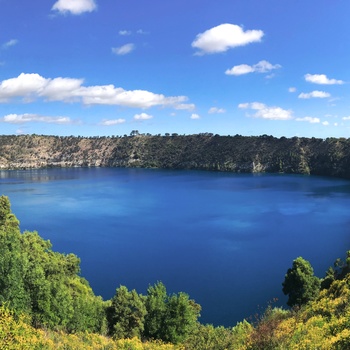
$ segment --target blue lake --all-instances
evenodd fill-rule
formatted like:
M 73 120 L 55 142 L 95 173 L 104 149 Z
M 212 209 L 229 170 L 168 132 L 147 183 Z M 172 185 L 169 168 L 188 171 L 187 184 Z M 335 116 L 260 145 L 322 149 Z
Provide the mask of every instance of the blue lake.
M 12 210 L 20 221 L 22 230 L 38 231 L 41 236 L 52 241 L 54 250 L 67 253 L 76 253 L 81 259 L 82 275 L 89 281 L 95 293 L 109 300 L 121 284 L 145 294 L 149 285 L 161 280 L 170 292 L 185 291 L 203 307 L 201 322 L 229 326 L 252 315 L 274 298 L 279 298 L 278 305 L 284 305 L 287 299 L 280 290 L 285 274 L 296 257 L 301 256 L 310 261 L 320 278 L 337 257 L 345 257 L 345 252 L 350 249 L 350 181 L 320 177 L 283 175 L 242 175 L 213 172 L 107 168 L 71 168 L 0 172 L 0 192 L 10 198 Z

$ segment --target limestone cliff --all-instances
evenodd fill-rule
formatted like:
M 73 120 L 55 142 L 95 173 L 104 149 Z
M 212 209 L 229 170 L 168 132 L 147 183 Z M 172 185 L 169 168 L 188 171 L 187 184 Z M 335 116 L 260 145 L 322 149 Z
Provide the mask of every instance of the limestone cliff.
M 20 169 L 50 167 L 144 167 L 182 169 L 195 169 L 238 172 L 256 172 L 312 174 L 334 176 L 350 178 L 350 139 L 329 138 L 325 140 L 312 138 L 275 138 L 267 135 L 246 137 L 238 135 L 234 136 L 222 136 L 210 134 L 157 136 L 136 134 L 132 136 L 116 137 L 67 137 L 34 135 L 0 136 L 0 169 Z

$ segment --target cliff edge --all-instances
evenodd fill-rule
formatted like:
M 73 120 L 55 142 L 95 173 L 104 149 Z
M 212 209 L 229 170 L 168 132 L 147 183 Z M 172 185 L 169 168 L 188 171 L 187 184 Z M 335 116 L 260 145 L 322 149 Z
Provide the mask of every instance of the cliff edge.
M 206 133 L 193 135 L 142 135 L 137 133 L 130 136 L 116 137 L 69 137 L 33 135 L 0 136 L 0 169 L 22 169 L 52 167 L 133 167 L 183 169 L 193 169 L 247 173 L 257 172 L 310 174 L 350 178 L 350 139 L 329 138 L 325 139 L 307 138 L 276 138 L 268 135 L 256 136 L 223 136 Z

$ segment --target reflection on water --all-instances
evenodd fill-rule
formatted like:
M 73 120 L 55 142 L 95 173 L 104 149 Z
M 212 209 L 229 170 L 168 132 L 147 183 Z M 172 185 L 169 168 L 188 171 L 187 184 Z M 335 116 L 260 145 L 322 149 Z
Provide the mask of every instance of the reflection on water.
M 310 260 L 320 278 L 336 258 L 343 256 L 350 247 L 350 221 L 348 213 L 350 202 L 350 184 L 344 180 L 308 176 L 233 174 L 212 172 L 93 168 L 63 168 L 38 170 L 0 171 L 0 192 L 10 197 L 12 208 L 21 223 L 21 229 L 37 230 L 41 236 L 52 241 L 55 250 L 76 253 L 82 260 L 82 273 L 89 281 L 96 293 L 107 299 L 113 296 L 116 287 L 123 284 L 145 294 L 148 285 L 160 280 L 164 282 L 170 292 L 185 291 L 203 306 L 202 321 L 216 324 L 233 325 L 238 321 L 255 313 L 258 305 L 264 305 L 277 296 L 283 305 L 286 299 L 282 294 L 281 285 L 286 271 L 297 256 Z
M 62 168 L 58 169 L 41 169 L 19 170 L 0 170 L 0 180 L 8 180 L 12 181 L 16 180 L 16 182 L 7 182 L 7 184 L 13 183 L 14 184 L 25 181 L 26 182 L 44 182 L 61 180 L 65 180 L 74 179 L 78 177 L 80 172 L 83 168 Z

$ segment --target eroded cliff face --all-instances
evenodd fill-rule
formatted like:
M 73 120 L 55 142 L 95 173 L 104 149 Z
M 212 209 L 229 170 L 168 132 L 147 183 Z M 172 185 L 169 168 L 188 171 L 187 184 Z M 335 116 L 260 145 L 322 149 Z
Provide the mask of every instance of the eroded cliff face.
M 177 135 L 169 136 L 161 136 L 139 135 L 119 137 L 96 137 L 90 138 L 29 135 L 11 136 L 0 136 L 0 169 L 21 169 L 51 167 L 132 167 L 212 170 L 249 173 L 254 172 L 313 174 L 350 178 L 350 140 L 330 138 L 325 140 L 312 138 L 276 138 L 265 135 L 257 137 L 231 136 L 223 136 L 208 134 L 181 136 Z

